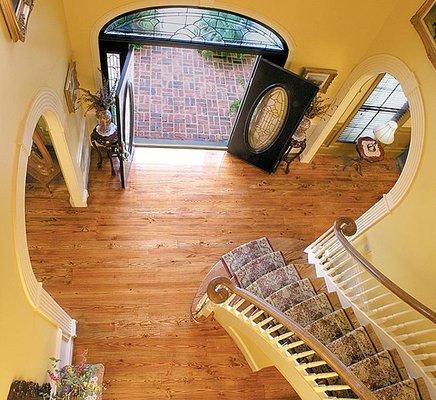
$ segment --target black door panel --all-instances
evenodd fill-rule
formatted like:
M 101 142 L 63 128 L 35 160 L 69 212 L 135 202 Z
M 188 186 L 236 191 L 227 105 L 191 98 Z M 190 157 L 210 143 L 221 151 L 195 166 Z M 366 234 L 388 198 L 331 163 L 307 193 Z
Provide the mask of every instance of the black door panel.
M 248 90 L 245 95 L 236 120 L 229 142 L 228 151 L 246 161 L 270 173 L 275 171 L 289 145 L 290 141 L 306 110 L 314 98 L 318 90 L 317 86 L 290 72 L 260 57 L 256 63 Z
M 134 134 L 134 103 L 133 80 L 133 49 L 130 49 L 125 60 L 117 88 L 115 101 L 118 138 L 120 149 L 120 162 L 121 184 L 123 188 L 127 188 L 128 177 L 131 166 L 133 160 L 134 150 L 133 138 Z

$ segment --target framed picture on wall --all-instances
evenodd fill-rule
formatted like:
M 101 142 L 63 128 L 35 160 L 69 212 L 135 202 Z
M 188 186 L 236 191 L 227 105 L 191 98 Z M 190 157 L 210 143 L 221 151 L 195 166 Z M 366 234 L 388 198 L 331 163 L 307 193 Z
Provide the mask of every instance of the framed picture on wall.
M 34 4 L 34 0 L 0 0 L 0 5 L 10 33 L 11 37 L 14 42 L 20 41 L 24 42 L 26 37 L 27 29 L 29 18 L 33 8 Z
M 72 113 L 76 111 L 77 107 L 77 103 L 78 97 L 77 92 L 80 85 L 77 77 L 76 62 L 72 60 L 69 64 L 66 78 L 65 82 L 64 91 L 66 101 L 69 112 Z
M 411 22 L 417 31 L 425 47 L 428 57 L 436 69 L 436 0 L 427 0 L 421 7 L 417 12 L 411 19 Z
M 337 75 L 338 74 L 336 70 L 329 69 L 315 68 L 307 67 L 303 69 L 302 77 L 315 84 L 319 87 L 319 93 L 326 93 L 330 85 Z

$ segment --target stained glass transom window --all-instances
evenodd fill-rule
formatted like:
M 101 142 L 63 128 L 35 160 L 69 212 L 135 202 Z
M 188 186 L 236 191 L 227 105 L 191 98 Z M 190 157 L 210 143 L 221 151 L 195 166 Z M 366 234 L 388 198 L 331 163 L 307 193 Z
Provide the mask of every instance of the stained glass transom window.
M 272 30 L 253 20 L 228 12 L 218 10 L 180 7 L 159 8 L 143 10 L 121 16 L 109 24 L 104 31 L 106 35 L 138 37 L 156 40 L 186 43 L 186 42 L 204 45 L 216 44 L 275 51 L 284 51 L 285 47 L 282 39 Z
M 279 134 L 283 126 L 287 114 L 289 101 L 287 92 L 281 87 L 277 86 L 269 90 L 262 98 L 257 105 L 251 118 L 248 131 L 248 142 L 252 149 L 259 152 L 264 150 L 272 144 Z
M 338 138 L 338 142 L 355 143 L 360 136 L 368 136 L 373 137 L 373 129 L 386 123 L 391 120 L 407 101 L 400 84 L 392 75 L 385 74 L 364 103 L 362 105 Z

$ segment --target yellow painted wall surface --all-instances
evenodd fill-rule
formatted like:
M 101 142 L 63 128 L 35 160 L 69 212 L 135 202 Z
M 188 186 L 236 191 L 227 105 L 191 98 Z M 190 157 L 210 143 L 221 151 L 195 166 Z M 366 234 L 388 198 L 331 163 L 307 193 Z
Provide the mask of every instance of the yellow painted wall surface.
M 369 231 L 366 236 L 371 250 L 370 256 L 375 265 L 394 281 L 427 305 L 436 310 L 436 202 L 436 70 L 426 56 L 424 48 L 417 33 L 409 21 L 422 4 L 422 0 L 409 0 L 400 2 L 386 22 L 368 51 L 368 56 L 379 53 L 389 53 L 403 60 L 416 75 L 423 98 L 426 116 L 426 126 L 424 150 L 417 176 L 407 196 L 397 208 Z
M 6 399 L 9 386 L 14 378 L 32 379 L 42 383 L 46 378 L 46 370 L 49 365 L 49 358 L 55 354 L 56 327 L 31 308 L 23 290 L 19 275 L 16 252 L 14 248 L 14 206 L 15 181 L 17 174 L 18 150 L 17 144 L 21 141 L 26 116 L 30 105 L 38 89 L 45 87 L 55 90 L 63 100 L 63 87 L 71 50 L 66 27 L 63 5 L 61 0 L 45 0 L 36 2 L 29 24 L 29 33 L 25 43 L 13 43 L 10 39 L 9 34 L 2 15 L 0 14 L 0 178 L 1 185 L 0 196 L 0 385 L 0 399 Z M 68 143 L 71 153 L 75 156 L 78 149 L 78 135 L 73 117 L 68 116 Z

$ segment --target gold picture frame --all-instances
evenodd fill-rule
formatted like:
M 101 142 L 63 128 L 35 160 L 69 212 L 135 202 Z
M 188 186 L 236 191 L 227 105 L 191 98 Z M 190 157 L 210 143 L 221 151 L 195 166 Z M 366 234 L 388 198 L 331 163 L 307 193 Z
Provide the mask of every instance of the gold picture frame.
M 0 0 L 0 5 L 10 33 L 11 37 L 14 42 L 20 41 L 24 42 L 26 37 L 27 30 L 29 18 L 34 6 L 34 0 Z
M 68 66 L 68 69 L 64 87 L 64 92 L 67 105 L 69 112 L 72 113 L 77 110 L 77 103 L 78 97 L 77 92 L 79 88 L 80 84 L 77 77 L 76 63 L 75 61 L 71 61 Z
M 337 70 L 329 69 L 317 68 L 307 67 L 303 69 L 302 77 L 307 80 L 315 84 L 319 87 L 319 93 L 326 93 L 329 87 L 338 74 Z
M 436 69 L 436 0 L 427 0 L 420 8 L 414 16 L 410 20 L 413 25 L 418 33 L 425 47 L 428 57 Z

